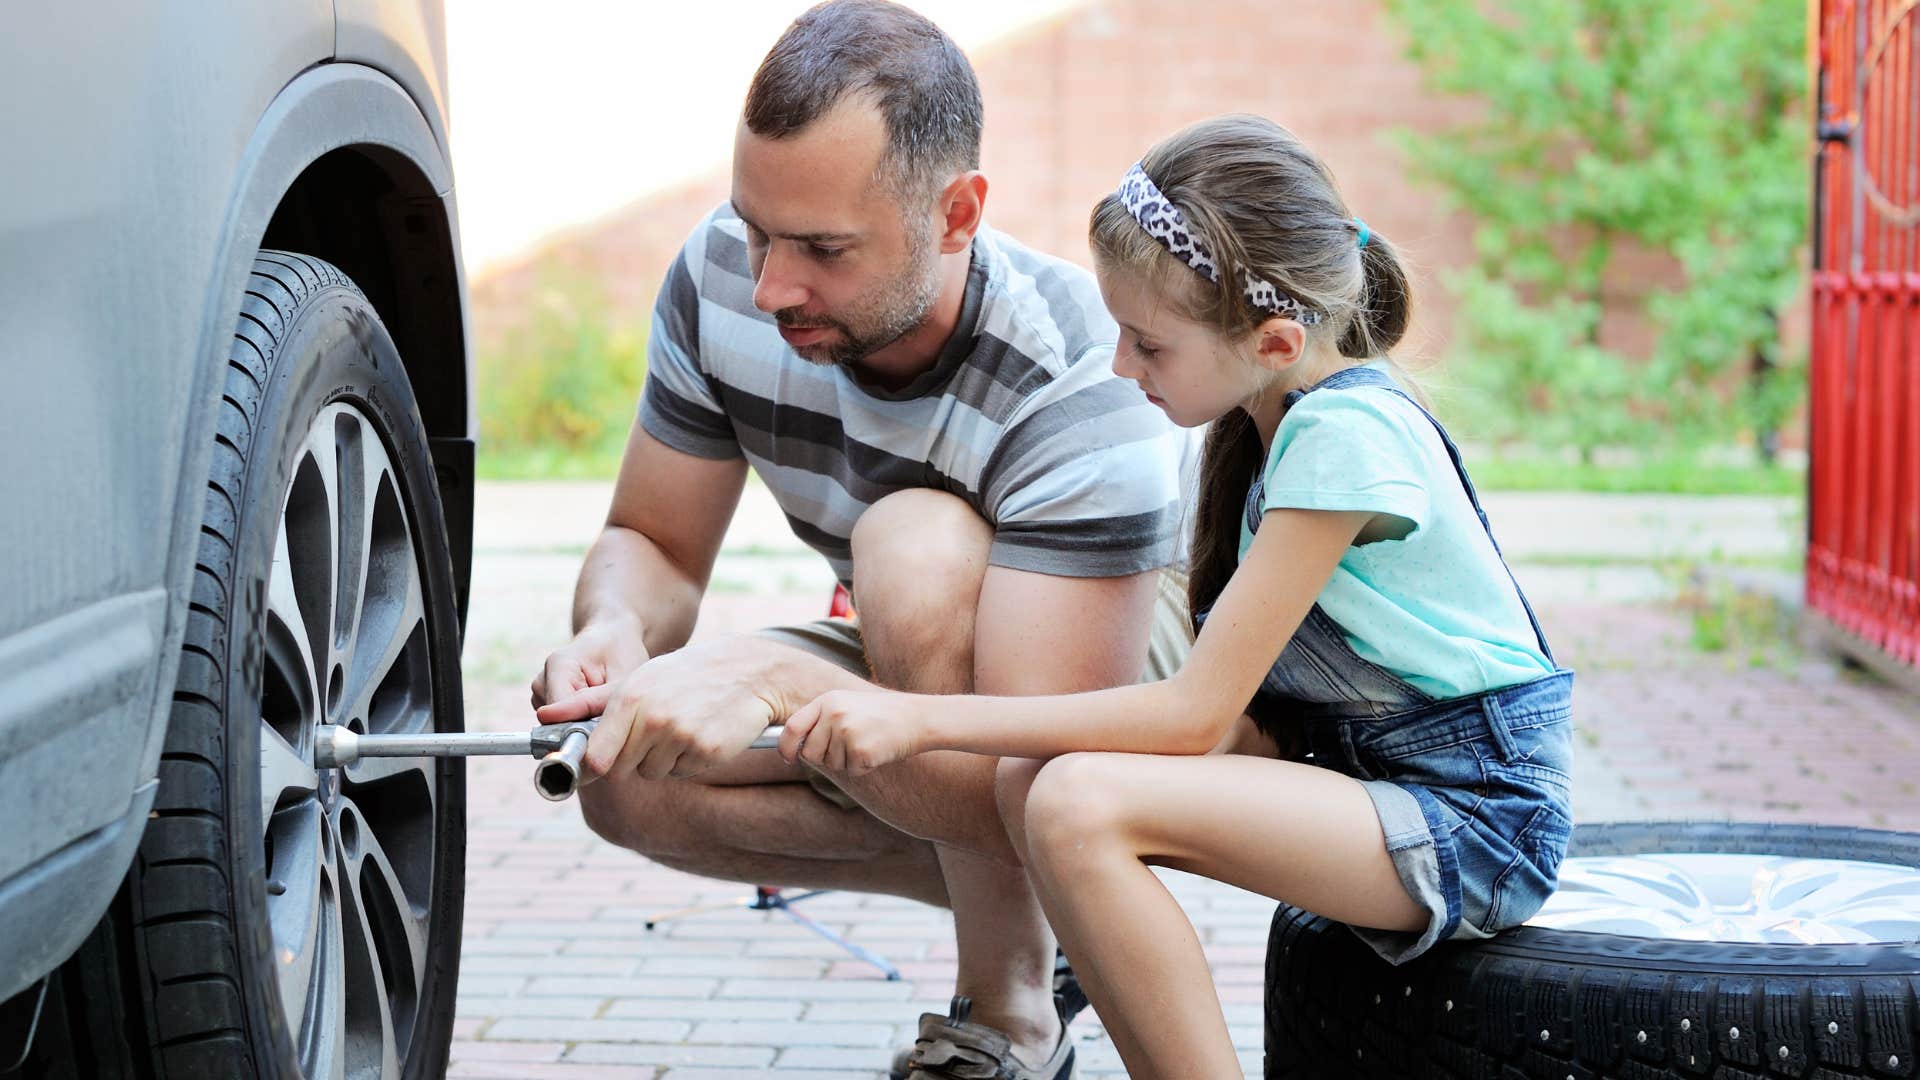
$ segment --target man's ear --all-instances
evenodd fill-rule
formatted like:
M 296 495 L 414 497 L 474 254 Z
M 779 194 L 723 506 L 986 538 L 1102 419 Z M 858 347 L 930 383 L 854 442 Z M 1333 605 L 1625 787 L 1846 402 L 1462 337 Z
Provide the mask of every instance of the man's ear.
M 953 254 L 967 249 L 982 223 L 988 183 L 983 173 L 972 169 L 956 177 L 942 190 L 938 203 L 942 227 L 940 250 L 942 254 Z
M 1267 319 L 1253 330 L 1253 353 L 1260 365 L 1275 373 L 1283 372 L 1299 361 L 1304 354 L 1305 340 L 1305 327 L 1293 319 L 1276 316 Z

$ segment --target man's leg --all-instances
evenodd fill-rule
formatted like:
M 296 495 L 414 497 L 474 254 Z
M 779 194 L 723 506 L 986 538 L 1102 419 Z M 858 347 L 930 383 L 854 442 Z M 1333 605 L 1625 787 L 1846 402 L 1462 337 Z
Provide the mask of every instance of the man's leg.
M 771 751 L 752 753 L 753 761 L 718 769 L 695 780 L 628 778 L 591 784 L 578 793 L 585 821 L 601 838 L 683 872 L 750 884 L 887 893 L 938 906 L 948 906 L 943 876 L 932 844 L 890 827 L 863 810 L 835 805 L 813 789 L 799 770 L 788 770 Z
M 1045 1061 L 1061 1036 L 1052 996 L 1054 939 L 1008 840 L 994 797 L 994 759 L 969 754 L 929 753 L 858 779 L 837 778 L 854 797 L 909 833 L 956 839 L 968 845 L 934 844 L 955 919 L 958 968 L 955 993 L 974 1000 L 972 1020 L 1007 1033 L 1021 1061 Z M 974 688 L 974 619 L 992 537 L 990 527 L 959 499 L 934 491 L 907 491 L 888 497 L 871 508 L 854 530 L 855 597 L 869 660 L 881 685 L 921 693 L 967 693 Z

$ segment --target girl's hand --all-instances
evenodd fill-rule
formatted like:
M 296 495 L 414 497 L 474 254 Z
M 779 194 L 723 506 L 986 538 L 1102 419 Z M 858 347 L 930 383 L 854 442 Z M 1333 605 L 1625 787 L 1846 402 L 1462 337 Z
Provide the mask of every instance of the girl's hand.
M 926 720 L 913 695 L 888 691 L 829 691 L 788 717 L 778 750 L 787 762 L 805 761 L 831 773 L 859 775 L 918 753 L 925 748 Z

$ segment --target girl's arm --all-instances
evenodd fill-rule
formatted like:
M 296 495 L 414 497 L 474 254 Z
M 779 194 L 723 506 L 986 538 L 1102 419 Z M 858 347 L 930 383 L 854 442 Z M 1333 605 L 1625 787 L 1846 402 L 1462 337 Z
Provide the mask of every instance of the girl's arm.
M 861 772 L 922 751 L 945 749 L 999 756 L 1042 758 L 1083 750 L 1199 755 L 1214 747 L 1241 714 L 1273 662 L 1311 608 L 1347 548 L 1374 514 L 1370 513 L 1280 509 L 1267 512 L 1250 551 L 1215 604 L 1185 666 L 1168 681 L 1076 694 L 1040 697 L 927 696 L 884 691 L 833 692 L 820 697 L 789 717 L 779 750 L 789 760 L 802 759 L 837 771 Z

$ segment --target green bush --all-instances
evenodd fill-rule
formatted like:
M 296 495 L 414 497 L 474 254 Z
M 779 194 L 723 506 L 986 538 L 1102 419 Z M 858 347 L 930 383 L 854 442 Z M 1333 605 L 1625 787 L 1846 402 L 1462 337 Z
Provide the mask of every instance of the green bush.
M 481 348 L 477 361 L 480 386 L 481 471 L 488 475 L 597 475 L 608 471 L 608 462 L 617 460 L 634 416 L 645 371 L 646 321 L 617 314 L 599 287 L 583 277 L 552 275 L 536 289 L 524 318 L 494 345 Z
M 1474 395 L 1476 434 L 1577 448 L 1586 461 L 1603 445 L 1687 449 L 1752 440 L 1764 447 L 1804 393 L 1802 358 L 1778 356 L 1778 313 L 1801 292 L 1809 208 L 1812 135 L 1806 99 L 1805 7 L 1796 0 L 1386 0 L 1432 90 L 1474 100 L 1479 116 L 1449 129 L 1403 136 L 1416 170 L 1475 220 L 1474 262 L 1450 281 L 1462 305 L 1454 342 L 1462 386 Z M 1634 303 L 1657 337 L 1651 350 L 1627 356 L 1602 339 L 1601 316 L 1623 282 L 1615 256 L 1628 247 L 1661 254 L 1678 270 L 1678 286 L 1644 288 Z

